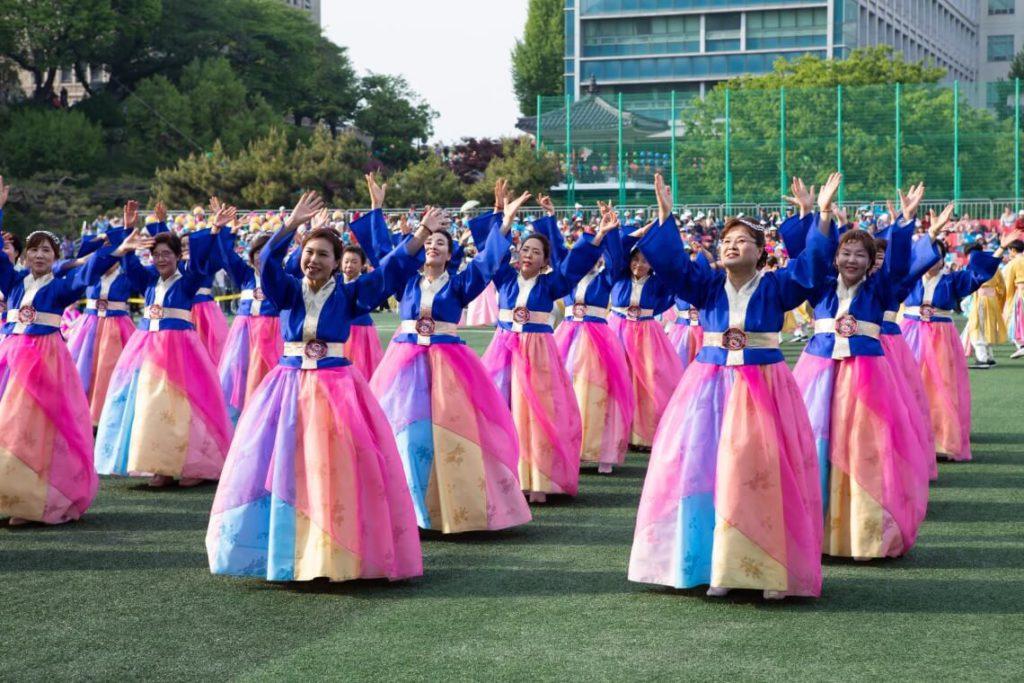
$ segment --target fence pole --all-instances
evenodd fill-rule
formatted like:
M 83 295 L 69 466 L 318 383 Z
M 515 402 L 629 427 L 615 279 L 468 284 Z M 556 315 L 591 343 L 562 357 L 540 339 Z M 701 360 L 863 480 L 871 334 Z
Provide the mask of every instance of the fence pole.
M 902 185 L 901 152 L 901 110 L 900 106 L 901 100 L 901 84 L 896 82 L 895 87 L 895 183 L 896 193 L 898 194 Z
M 954 81 L 953 95 L 954 99 L 953 108 L 953 123 L 954 127 L 953 148 L 953 179 L 954 183 L 953 192 L 953 197 L 955 206 L 954 210 L 959 214 L 960 210 L 960 180 L 959 157 L 959 80 Z
M 565 144 L 567 175 L 566 174 L 567 191 L 567 200 L 569 205 L 575 204 L 575 195 L 573 171 L 572 148 L 572 144 L 571 139 L 572 135 L 571 118 L 572 96 L 570 93 L 566 93 L 565 98 L 566 140 Z
M 843 174 L 843 117 L 842 113 L 843 109 L 843 96 L 842 85 L 837 85 L 836 90 L 836 107 L 837 153 L 836 162 L 837 172 Z M 845 195 L 845 175 L 841 181 L 838 192 L 838 201 L 841 206 L 843 204 Z
M 785 213 L 785 200 L 781 198 L 787 195 L 786 188 L 787 184 L 786 163 L 786 105 L 785 88 L 780 86 L 779 91 L 780 114 L 779 121 L 780 149 L 779 150 L 779 167 L 780 197 L 779 202 L 780 214 Z
M 1015 82 L 1014 123 L 1014 159 L 1015 211 L 1019 211 L 1021 207 L 1021 159 L 1020 155 L 1021 131 L 1021 96 L 1020 79 L 1016 77 Z
M 676 91 L 672 90 L 670 99 L 671 117 L 670 167 L 671 171 L 671 190 L 674 205 L 678 200 L 677 162 L 676 131 L 677 107 L 676 96 Z
M 542 96 L 538 93 L 536 100 L 536 119 L 537 123 L 536 128 L 536 150 L 535 148 L 536 156 L 539 158 L 541 154 L 542 142 Z
M 724 104 L 725 109 L 724 134 L 724 145 L 725 189 L 725 213 L 728 214 L 732 203 L 732 181 L 730 163 L 730 137 L 731 133 L 730 110 L 730 90 L 726 89 L 724 95 L 725 99 Z
M 624 171 L 623 127 L 622 92 L 617 93 L 617 112 L 618 116 L 617 127 L 617 166 L 618 188 L 618 205 L 625 204 L 626 198 L 626 193 Z

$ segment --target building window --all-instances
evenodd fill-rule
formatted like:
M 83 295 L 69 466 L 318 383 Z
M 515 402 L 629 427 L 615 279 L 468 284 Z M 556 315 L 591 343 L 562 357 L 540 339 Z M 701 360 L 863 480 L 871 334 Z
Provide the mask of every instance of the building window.
M 736 51 L 740 50 L 741 17 L 740 13 L 724 13 L 722 14 L 710 14 L 705 16 L 705 50 L 709 52 Z
M 827 8 L 809 8 L 793 10 L 773 10 L 761 12 L 751 12 L 747 14 L 747 48 L 752 50 L 803 47 L 824 47 L 827 43 Z
M 74 72 L 72 67 L 62 67 L 60 70 L 60 83 L 65 84 L 73 83 L 75 80 Z
M 698 16 L 664 17 L 589 20 L 582 22 L 581 55 L 587 57 L 646 55 L 694 52 L 699 51 L 700 21 Z
M 989 62 L 993 62 L 1012 61 L 1014 54 L 1014 36 L 1012 35 L 993 35 L 988 37 L 987 50 L 987 58 Z
M 1015 0 L 988 0 L 988 15 L 1011 15 L 1015 13 Z

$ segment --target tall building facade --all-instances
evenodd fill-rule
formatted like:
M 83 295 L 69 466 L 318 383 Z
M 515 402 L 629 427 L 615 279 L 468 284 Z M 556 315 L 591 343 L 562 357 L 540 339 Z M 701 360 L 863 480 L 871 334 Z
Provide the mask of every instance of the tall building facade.
M 947 70 L 948 79 L 970 82 L 1005 77 L 1010 65 L 991 61 L 1011 59 L 1023 38 L 1024 0 L 565 0 L 565 90 L 578 96 L 594 81 L 599 92 L 648 93 L 675 90 L 679 96 L 700 96 L 718 82 L 740 75 L 769 72 L 776 58 L 812 54 L 825 58 L 842 58 L 855 48 L 889 44 L 909 60 L 925 59 Z
M 304 11 L 308 13 L 318 26 L 322 26 L 321 4 L 321 0 L 284 0 L 285 4 Z

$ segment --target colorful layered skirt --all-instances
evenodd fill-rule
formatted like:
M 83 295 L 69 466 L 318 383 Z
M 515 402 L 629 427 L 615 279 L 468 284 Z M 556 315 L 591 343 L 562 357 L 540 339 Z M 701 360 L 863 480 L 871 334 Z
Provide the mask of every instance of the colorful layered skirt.
M 129 340 L 114 370 L 98 428 L 96 444 L 96 468 L 99 473 L 136 476 L 159 475 L 180 478 L 215 480 L 219 478 L 231 439 L 231 427 L 218 381 L 216 370 L 194 330 L 166 330 L 156 332 L 140 331 Z
M 790 595 L 818 596 L 821 588 L 822 506 L 819 473 L 810 426 L 800 392 L 785 362 L 756 366 L 718 366 L 696 361 L 687 371 L 671 399 L 655 439 L 641 499 L 629 568 L 629 580 L 686 589 L 702 585 L 725 589 L 742 588 L 777 591 Z
M 79 309 L 78 304 L 66 307 L 61 316 L 60 330 L 64 339 L 69 339 L 70 336 L 81 322 L 84 315 L 82 311 Z
M 217 301 L 207 301 L 192 304 L 192 320 L 195 331 L 216 367 L 219 363 L 228 334 L 228 325 L 224 314 Z
M 1024 346 L 1024 298 L 1020 291 L 1012 291 L 1007 295 L 1012 297 L 1006 308 L 1005 323 L 1009 340 L 1018 346 Z
M 578 490 L 579 468 L 582 437 L 581 418 L 573 388 L 551 333 L 517 333 L 499 327 L 481 361 L 511 411 L 518 437 L 519 451 L 519 478 L 522 489 L 531 492 L 576 495 Z
M 89 418 L 89 410 L 78 374 L 61 335 L 55 332 L 47 335 L 10 335 L 0 343 L 0 517 L 14 517 L 50 524 L 56 524 L 77 519 L 85 513 L 96 495 L 98 481 L 93 464 L 93 441 Z
M 925 322 L 905 318 L 901 324 L 904 337 L 917 363 L 927 400 L 937 455 L 957 461 L 971 460 L 970 436 L 971 420 L 971 391 L 967 364 L 954 322 Z
M 212 573 L 261 578 L 270 581 L 304 581 L 322 577 L 335 581 L 376 578 L 401 579 L 422 575 L 422 557 L 414 510 L 390 425 L 360 372 L 350 366 L 306 371 L 279 365 L 266 377 L 243 411 L 214 501 L 205 543 Z
M 921 440 L 925 445 L 924 454 L 930 479 L 935 480 L 938 476 L 938 472 L 932 426 L 928 400 L 923 384 L 919 367 L 902 334 L 883 334 L 879 336 L 886 358 L 897 380 L 898 400 L 904 404 L 913 408 L 910 412 L 910 417 Z
M 825 513 L 823 553 L 833 556 L 864 558 L 896 557 L 905 554 L 914 544 L 919 526 L 924 519 L 928 501 L 928 442 L 922 440 L 915 418 L 916 404 L 904 402 L 907 398 L 898 385 L 902 382 L 884 356 L 856 356 L 837 361 L 804 352 L 793 371 L 802 392 L 816 443 Z
M 498 295 L 494 284 L 490 283 L 481 294 L 476 297 L 468 306 L 464 324 L 468 326 L 494 326 L 498 319 L 499 310 L 498 303 Z
M 384 355 L 377 328 L 372 324 L 367 325 L 351 325 L 348 339 L 344 344 L 344 354 L 363 375 L 368 382 L 378 367 Z
M 621 341 L 626 353 L 633 390 L 635 407 L 630 443 L 645 448 L 651 446 L 660 420 L 683 374 L 683 365 L 660 324 L 655 319 L 639 320 L 629 320 L 614 314 L 609 318 L 609 324 Z
M 607 324 L 591 321 L 578 321 L 567 319 L 559 325 L 553 337 L 571 380 L 582 422 L 582 442 L 581 461 L 610 465 L 623 464 L 627 451 L 634 410 L 633 390 L 627 361 L 621 343 Z
M 258 316 L 240 315 L 234 318 L 217 371 L 221 389 L 232 424 L 237 423 L 246 402 L 255 392 L 262 380 L 278 363 L 283 353 L 283 340 L 279 318 L 275 316 Z
M 681 362 L 684 371 L 692 363 L 703 344 L 703 327 L 690 325 L 688 319 L 674 323 L 668 331 L 668 340 L 670 345 L 675 351 Z
M 444 343 L 425 346 L 409 343 L 392 343 L 370 384 L 393 429 L 419 527 L 449 533 L 510 528 L 530 521 L 531 515 L 519 483 L 517 437 L 511 413 L 474 352 L 462 343 Z
M 72 330 L 68 340 L 69 349 L 88 400 L 92 426 L 98 425 L 113 371 L 124 348 L 136 330 L 130 316 L 111 316 L 101 317 L 91 314 L 85 314 Z

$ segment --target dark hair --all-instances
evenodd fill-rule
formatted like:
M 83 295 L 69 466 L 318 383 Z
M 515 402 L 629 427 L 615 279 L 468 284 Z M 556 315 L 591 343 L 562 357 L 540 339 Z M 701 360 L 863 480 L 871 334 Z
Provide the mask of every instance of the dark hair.
M 845 232 L 839 239 L 839 248 L 850 243 L 859 243 L 864 247 L 868 255 L 869 264 L 874 262 L 877 250 L 876 248 L 875 239 L 871 234 L 864 230 L 857 229 L 853 229 Z
M 11 233 L 11 245 L 14 250 L 16 254 L 16 259 L 22 255 L 24 249 L 22 241 L 20 237 L 16 234 Z
M 875 242 L 876 250 L 884 252 L 887 248 L 888 244 L 888 240 L 885 238 L 876 237 Z
M 45 231 L 37 231 L 29 234 L 26 244 L 26 249 L 38 248 L 43 242 L 49 243 L 55 254 L 59 254 L 59 245 L 58 243 L 51 234 Z
M 939 239 L 934 242 L 940 253 L 940 260 L 945 258 L 948 253 L 948 247 L 944 240 Z
M 1020 240 L 1014 240 L 1006 247 L 1010 250 L 1013 250 L 1019 252 L 1024 252 L 1024 241 Z
M 974 252 L 979 251 L 984 251 L 985 247 L 981 240 L 978 240 L 967 245 L 964 249 L 964 255 L 966 256 Z
M 449 263 L 455 255 L 455 244 L 454 239 L 450 233 L 446 231 L 440 231 L 432 234 L 439 234 L 443 236 L 446 240 L 449 251 Z
M 545 235 L 535 232 L 527 236 L 521 243 L 520 247 L 525 244 L 525 242 L 531 239 L 536 239 L 541 243 L 545 259 L 550 260 L 551 247 L 549 239 Z
M 778 267 L 779 261 L 778 263 L 778 258 L 773 255 L 767 257 L 766 262 L 766 267 Z
M 343 248 L 342 255 L 350 253 L 354 254 L 359 257 L 364 267 L 366 266 L 368 260 L 365 252 L 360 246 L 354 245 L 348 245 Z
M 160 232 L 154 238 L 154 243 L 151 251 L 155 251 L 156 247 L 161 244 L 166 244 L 176 256 L 179 260 L 182 256 L 182 240 L 177 234 L 170 232 Z
M 307 233 L 303 238 L 301 244 L 303 250 L 310 241 L 317 239 L 323 239 L 329 242 L 333 249 L 335 260 L 340 262 L 343 253 L 344 245 L 340 238 L 334 230 L 330 228 L 318 228 Z
M 250 244 L 248 251 L 248 256 L 250 263 L 254 265 L 255 258 L 262 250 L 271 237 L 271 233 L 263 232 L 258 235 Z
M 729 232 L 735 229 L 743 229 L 755 240 L 755 245 L 761 249 L 761 254 L 756 265 L 758 269 L 763 268 L 767 261 L 768 255 L 765 250 L 766 238 L 763 230 L 755 229 L 739 218 L 731 218 L 726 221 L 718 240 L 723 240 Z

